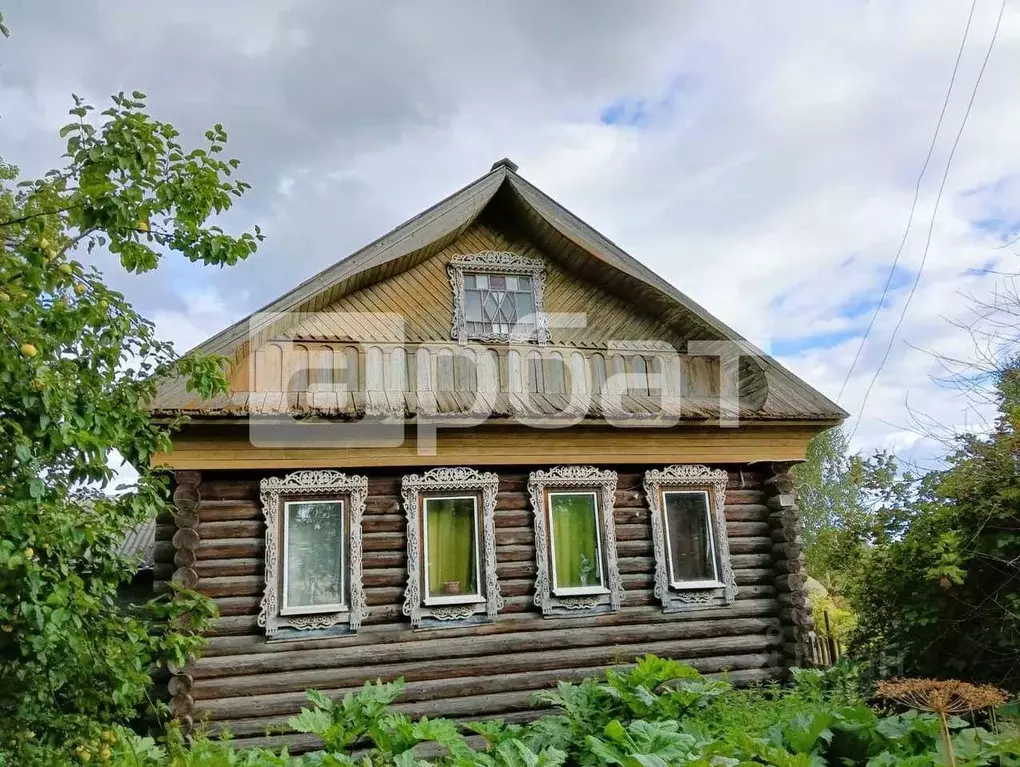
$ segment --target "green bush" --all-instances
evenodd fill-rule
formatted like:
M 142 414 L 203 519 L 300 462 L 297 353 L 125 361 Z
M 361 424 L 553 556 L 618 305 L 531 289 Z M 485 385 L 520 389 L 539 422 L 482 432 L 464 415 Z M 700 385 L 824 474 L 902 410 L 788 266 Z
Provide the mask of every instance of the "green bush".
M 314 690 L 308 694 L 310 706 L 289 721 L 289 729 L 317 735 L 323 742 L 322 750 L 298 756 L 262 748 L 236 749 L 229 740 L 199 735 L 187 741 L 174 729 L 160 743 L 122 728 L 105 732 L 97 743 L 85 744 L 74 760 L 40 759 L 32 764 L 59 765 L 97 763 L 114 767 L 330 767 L 359 765 L 363 767 L 472 767 L 557 767 L 561 765 L 620 765 L 624 767 L 751 767 L 762 764 L 777 767 L 928 767 L 948 763 L 942 750 L 938 719 L 912 710 L 886 715 L 847 693 L 845 669 L 798 672 L 792 688 L 770 685 L 741 689 L 703 677 L 687 665 L 650 656 L 640 659 L 634 668 L 537 694 L 536 703 L 557 711 L 528 725 L 509 725 L 495 720 L 462 725 L 443 719 L 412 720 L 389 707 L 403 689 L 403 681 L 370 683 L 336 701 Z M 958 718 L 950 721 L 957 766 L 1020 767 L 1020 734 L 1015 721 L 1002 723 L 998 733 Z M 484 742 L 476 748 L 467 736 L 479 734 Z M 1009 706 L 999 716 L 1009 720 Z
M 901 536 L 869 550 L 860 563 L 861 576 L 849 594 L 859 621 L 852 635 L 851 652 L 863 659 L 886 659 L 901 667 L 899 672 L 914 676 L 957 677 L 1020 691 L 1020 574 L 1020 473 L 1017 469 L 1020 439 L 1020 361 L 1016 361 L 998 375 L 999 418 L 992 433 L 960 437 L 957 451 L 948 457 L 946 470 L 927 474 L 909 494 L 895 503 L 911 521 Z

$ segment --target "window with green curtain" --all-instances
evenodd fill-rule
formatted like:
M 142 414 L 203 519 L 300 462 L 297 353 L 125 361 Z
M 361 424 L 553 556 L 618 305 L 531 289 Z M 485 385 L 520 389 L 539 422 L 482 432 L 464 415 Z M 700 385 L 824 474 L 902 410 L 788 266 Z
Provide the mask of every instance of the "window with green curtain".
M 284 610 L 303 610 L 313 612 L 315 607 L 344 604 L 344 549 L 343 534 L 344 506 L 342 501 L 289 502 L 285 504 L 285 603 Z
M 425 517 L 427 592 L 428 597 L 452 597 L 479 594 L 477 558 L 476 497 L 461 497 L 457 498 L 428 498 L 424 499 Z
M 586 493 L 549 493 L 549 503 L 554 589 L 565 589 L 603 586 L 603 579 L 598 528 L 598 512 L 596 494 Z
M 708 494 L 703 491 L 673 491 L 664 493 L 664 511 L 671 581 L 675 583 L 698 581 L 717 581 L 716 567 L 710 524 L 710 508 Z

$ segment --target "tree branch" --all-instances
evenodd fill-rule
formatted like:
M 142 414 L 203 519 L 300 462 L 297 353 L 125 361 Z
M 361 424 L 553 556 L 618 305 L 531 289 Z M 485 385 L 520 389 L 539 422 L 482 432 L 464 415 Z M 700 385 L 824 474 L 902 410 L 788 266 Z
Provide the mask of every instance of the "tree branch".
M 39 217 L 59 214 L 82 206 L 79 205 L 72 205 L 67 207 L 49 211 L 43 211 L 23 216 L 5 221 L 0 221 L 0 227 L 12 226 Z

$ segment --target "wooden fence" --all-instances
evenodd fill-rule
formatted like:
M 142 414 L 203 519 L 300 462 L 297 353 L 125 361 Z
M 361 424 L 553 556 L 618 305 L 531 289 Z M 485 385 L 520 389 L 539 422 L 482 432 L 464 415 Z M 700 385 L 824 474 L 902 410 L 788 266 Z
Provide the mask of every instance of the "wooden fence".
M 831 667 L 843 655 L 843 644 L 833 637 L 828 611 L 824 612 L 825 636 L 820 635 L 813 631 L 809 635 L 809 656 L 810 665 L 817 667 Z

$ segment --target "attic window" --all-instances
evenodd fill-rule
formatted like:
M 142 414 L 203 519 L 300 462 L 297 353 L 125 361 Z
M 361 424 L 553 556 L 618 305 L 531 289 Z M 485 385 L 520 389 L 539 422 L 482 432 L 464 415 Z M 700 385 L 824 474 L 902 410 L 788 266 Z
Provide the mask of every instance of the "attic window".
M 509 335 L 512 331 L 533 336 L 535 324 L 535 305 L 532 281 L 528 276 L 465 273 L 464 279 L 465 327 L 469 338 L 478 338 L 494 335 Z
M 540 260 L 506 252 L 484 252 L 454 259 L 448 265 L 453 298 L 453 323 L 451 337 L 464 343 L 470 340 L 520 342 L 528 341 L 545 342 L 549 340 L 548 322 L 544 307 L 544 263 Z

